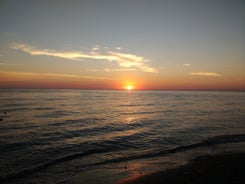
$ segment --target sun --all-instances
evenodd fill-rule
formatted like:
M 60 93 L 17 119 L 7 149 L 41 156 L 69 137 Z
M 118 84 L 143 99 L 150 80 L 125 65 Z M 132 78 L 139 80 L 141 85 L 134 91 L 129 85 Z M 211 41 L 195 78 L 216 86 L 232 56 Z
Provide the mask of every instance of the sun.
M 133 89 L 133 86 L 129 85 L 125 87 L 127 88 L 126 89 L 130 91 L 131 90 Z

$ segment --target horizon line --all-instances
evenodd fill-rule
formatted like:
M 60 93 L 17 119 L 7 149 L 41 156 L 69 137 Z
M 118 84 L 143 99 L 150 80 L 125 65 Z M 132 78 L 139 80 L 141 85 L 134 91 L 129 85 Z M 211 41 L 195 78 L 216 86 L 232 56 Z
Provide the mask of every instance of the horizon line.
M 79 90 L 90 91 L 88 90 L 95 91 L 128 91 L 127 89 L 123 89 L 109 88 L 37 88 L 29 87 L 31 88 L 25 87 L 27 88 L 7 87 L 9 88 L 2 87 L 4 88 L 0 88 L 0 90 Z M 245 92 L 245 89 L 134 89 L 129 91 L 213 91 L 230 92 Z

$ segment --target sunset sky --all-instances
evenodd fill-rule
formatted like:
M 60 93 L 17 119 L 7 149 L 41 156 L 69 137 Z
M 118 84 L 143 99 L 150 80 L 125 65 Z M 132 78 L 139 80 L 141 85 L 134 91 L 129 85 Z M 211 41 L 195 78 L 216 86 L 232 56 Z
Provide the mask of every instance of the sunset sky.
M 116 0 L 12 0 L 0 0 L 0 88 L 60 88 L 83 89 L 123 89 L 130 85 L 135 89 L 182 90 L 245 90 L 245 0 L 239 0 Z

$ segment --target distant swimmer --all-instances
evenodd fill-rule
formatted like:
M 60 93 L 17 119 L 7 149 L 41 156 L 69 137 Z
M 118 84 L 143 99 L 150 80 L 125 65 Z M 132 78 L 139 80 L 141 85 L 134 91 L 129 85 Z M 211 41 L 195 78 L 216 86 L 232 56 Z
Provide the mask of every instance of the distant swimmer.
M 0 118 L 0 121 L 3 121 L 3 118 Z

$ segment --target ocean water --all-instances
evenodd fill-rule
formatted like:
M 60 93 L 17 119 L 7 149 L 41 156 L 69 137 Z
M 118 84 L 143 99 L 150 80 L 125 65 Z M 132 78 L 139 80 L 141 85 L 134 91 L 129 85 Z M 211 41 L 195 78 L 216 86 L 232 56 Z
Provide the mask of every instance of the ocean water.
M 201 154 L 204 150 L 221 151 L 232 149 L 231 145 L 245 143 L 245 92 L 211 92 L 197 91 L 193 92 L 183 91 L 137 91 L 69 90 L 1 90 L 0 92 L 0 183 L 60 183 L 79 173 L 91 172 L 96 169 L 119 170 L 115 175 L 126 176 L 121 173 L 152 171 L 157 170 L 162 165 L 169 165 L 177 163 L 178 159 L 190 152 L 196 150 Z M 175 155 L 174 159 L 171 159 L 171 155 Z

